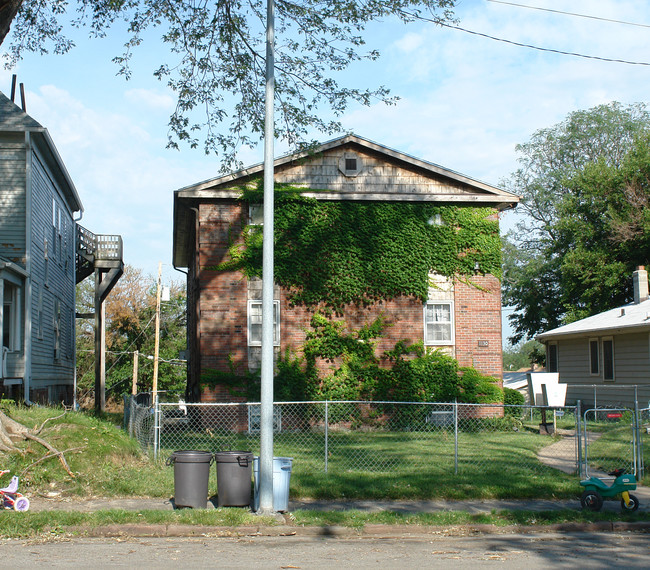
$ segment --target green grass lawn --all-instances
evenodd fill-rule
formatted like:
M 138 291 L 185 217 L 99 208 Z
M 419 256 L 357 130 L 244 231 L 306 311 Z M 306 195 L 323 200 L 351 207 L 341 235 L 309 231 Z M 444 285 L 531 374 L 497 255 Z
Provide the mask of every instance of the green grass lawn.
M 284 433 L 276 435 L 274 455 L 293 457 L 290 494 L 291 498 L 338 499 L 409 499 L 544 498 L 577 497 L 580 493 L 577 475 L 568 475 L 541 464 L 536 455 L 539 449 L 555 441 L 552 437 L 539 435 L 532 426 L 524 426 L 518 431 L 475 431 L 459 434 L 457 465 L 454 459 L 455 442 L 452 431 L 427 432 L 331 431 L 326 455 L 323 433 Z M 118 426 L 85 413 L 68 412 L 64 416 L 49 422 L 41 435 L 65 454 L 75 476 L 70 478 L 55 457 L 40 461 L 47 451 L 34 441 L 22 442 L 23 455 L 17 453 L 5 454 L 0 467 L 21 475 L 21 489 L 29 496 L 170 497 L 174 494 L 173 467 L 165 465 L 165 459 L 176 449 L 203 449 L 215 452 L 240 449 L 259 453 L 258 436 L 201 434 L 167 434 L 176 438 L 169 443 L 164 439 L 158 462 L 142 452 L 137 443 Z M 4 407 L 14 419 L 30 426 L 39 425 L 46 419 L 60 415 L 60 409 Z M 210 494 L 216 493 L 216 469 L 211 467 Z M 612 438 L 625 436 L 612 430 Z

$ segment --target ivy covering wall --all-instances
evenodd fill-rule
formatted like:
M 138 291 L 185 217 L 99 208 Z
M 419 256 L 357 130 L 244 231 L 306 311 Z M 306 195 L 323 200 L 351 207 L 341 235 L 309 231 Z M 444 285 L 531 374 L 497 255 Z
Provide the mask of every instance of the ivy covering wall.
M 321 201 L 300 195 L 306 190 L 289 186 L 278 186 L 275 195 L 274 228 L 275 232 L 274 275 L 276 283 L 285 289 L 292 303 L 322 308 L 315 311 L 300 356 L 287 350 L 279 364 L 275 387 L 277 398 L 281 400 L 335 400 L 382 399 L 416 401 L 500 402 L 504 395 L 494 378 L 483 375 L 471 368 L 460 368 L 457 361 L 441 351 L 427 350 L 421 343 L 409 346 L 399 341 L 393 350 L 380 356 L 376 355 L 376 339 L 383 337 L 386 324 L 381 317 L 359 330 L 350 331 L 344 321 L 335 319 L 349 303 L 364 305 L 401 296 L 410 296 L 425 302 L 428 296 L 430 272 L 468 280 L 476 274 L 490 274 L 501 278 L 501 244 L 497 219 L 493 208 L 443 205 L 425 202 L 387 202 Z M 243 236 L 233 235 L 228 259 L 219 265 L 205 269 L 219 271 L 241 271 L 248 277 L 262 277 L 262 227 L 243 223 Z M 226 384 L 255 401 L 260 382 L 247 373 L 240 375 L 234 369 L 229 372 L 204 373 L 203 382 Z M 262 191 L 258 189 L 241 188 L 243 202 L 251 204 L 262 204 Z M 333 364 L 324 375 L 320 366 L 323 361 Z
M 276 188 L 274 216 L 275 244 L 274 274 L 276 283 L 289 291 L 290 301 L 299 304 L 312 305 L 323 304 L 340 311 L 348 303 L 369 304 L 381 299 L 392 299 L 399 296 L 412 296 L 423 301 L 427 299 L 430 270 L 448 276 L 470 277 L 478 273 L 501 276 L 501 244 L 494 209 L 485 207 L 450 206 L 424 202 L 378 202 L 320 201 L 299 195 L 302 189 L 287 186 Z M 249 277 L 262 275 L 262 226 L 244 225 L 243 243 L 234 236 L 229 259 L 213 269 L 220 270 L 240 270 Z M 262 202 L 261 190 L 242 189 L 242 200 L 254 204 Z

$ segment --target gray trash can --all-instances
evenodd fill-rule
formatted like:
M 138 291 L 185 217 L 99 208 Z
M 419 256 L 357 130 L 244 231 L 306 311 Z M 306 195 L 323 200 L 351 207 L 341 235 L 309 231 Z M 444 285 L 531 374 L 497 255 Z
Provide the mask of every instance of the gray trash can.
M 288 511 L 289 492 L 293 458 L 287 457 L 273 457 L 273 475 L 272 479 L 273 485 L 273 511 L 284 512 Z M 254 485 L 254 509 L 256 512 L 259 508 L 259 457 L 256 456 L 253 461 L 253 467 L 255 480 Z
M 207 504 L 210 467 L 213 459 L 213 454 L 207 451 L 187 450 L 177 450 L 167 460 L 168 465 L 174 464 L 174 503 L 176 507 L 206 508 Z
M 250 506 L 251 502 L 251 493 L 252 471 L 253 456 L 252 452 L 244 451 L 224 451 L 215 453 L 217 476 L 218 507 L 226 506 L 239 507 Z

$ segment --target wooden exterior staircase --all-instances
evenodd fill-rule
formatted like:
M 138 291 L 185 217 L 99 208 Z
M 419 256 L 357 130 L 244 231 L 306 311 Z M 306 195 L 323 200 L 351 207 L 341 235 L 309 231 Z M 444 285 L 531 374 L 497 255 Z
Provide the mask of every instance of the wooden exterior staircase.
M 103 303 L 123 273 L 124 268 L 123 255 L 123 243 L 120 235 L 96 235 L 77 223 L 76 228 L 76 283 L 79 283 L 91 275 L 95 275 L 94 314 L 76 315 L 80 318 L 95 317 L 95 408 L 99 411 L 105 411 L 105 333 Z

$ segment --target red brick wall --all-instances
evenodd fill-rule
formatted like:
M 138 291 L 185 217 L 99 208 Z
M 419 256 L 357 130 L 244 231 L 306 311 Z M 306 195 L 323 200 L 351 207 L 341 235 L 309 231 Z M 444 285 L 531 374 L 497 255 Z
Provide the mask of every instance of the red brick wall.
M 242 372 L 248 368 L 247 331 L 247 281 L 241 274 L 208 269 L 225 260 L 230 245 L 230 237 L 241 233 L 241 224 L 248 213 L 234 200 L 232 203 L 204 204 L 200 206 L 199 242 L 200 246 L 198 279 L 200 315 L 198 338 L 202 371 L 217 370 L 228 371 L 230 361 Z M 494 276 L 475 276 L 470 279 L 474 286 L 457 281 L 455 285 L 455 355 L 461 366 L 472 366 L 483 373 L 502 378 L 500 282 Z M 348 307 L 343 319 L 353 331 L 371 322 L 382 313 L 386 320 L 385 336 L 377 342 L 377 354 L 393 348 L 397 341 L 406 340 L 410 343 L 423 340 L 423 303 L 416 299 L 402 297 L 367 307 Z M 298 351 L 303 343 L 314 308 L 290 307 L 286 291 L 281 291 L 280 303 L 281 352 L 289 347 Z M 202 392 L 202 401 L 237 401 L 223 388 Z
M 501 299 L 499 281 L 495 276 L 488 275 L 471 277 L 471 285 L 456 280 L 455 293 L 456 356 L 461 366 L 471 366 L 484 373 L 502 379 Z
M 199 308 L 198 338 L 202 370 L 229 371 L 229 358 L 238 368 L 247 369 L 247 281 L 242 275 L 230 272 L 217 271 L 213 268 L 225 260 L 231 245 L 231 236 L 240 235 L 245 214 L 240 203 L 234 201 L 230 203 L 201 204 L 199 211 L 199 254 L 198 258 Z

